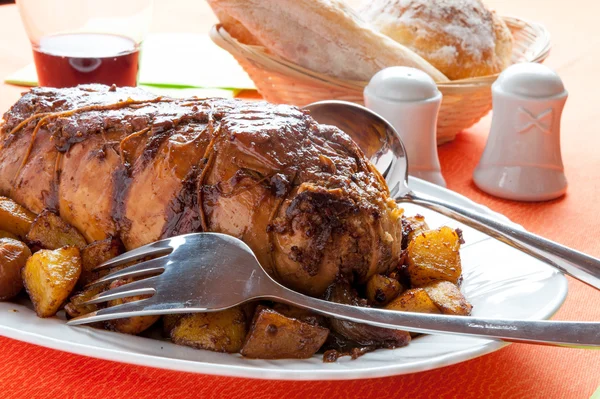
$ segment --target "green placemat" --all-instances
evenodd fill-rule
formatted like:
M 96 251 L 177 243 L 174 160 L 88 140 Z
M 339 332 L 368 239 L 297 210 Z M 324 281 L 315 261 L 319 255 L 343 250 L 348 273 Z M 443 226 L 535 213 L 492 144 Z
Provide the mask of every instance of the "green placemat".
M 161 91 L 172 96 L 188 96 L 212 92 L 224 95 L 229 91 L 229 96 L 233 95 L 236 91 L 246 89 L 255 89 L 253 82 L 230 54 L 213 43 L 207 35 L 180 33 L 158 33 L 149 35 L 142 45 L 139 80 L 140 85 L 154 87 L 156 92 Z M 28 86 L 37 86 L 37 77 L 34 65 L 30 64 L 5 78 L 6 83 Z
M 152 86 L 139 84 L 139 87 L 144 89 L 157 95 L 178 98 L 187 98 L 195 96 L 201 98 L 219 97 L 226 98 L 233 98 L 240 90 L 228 89 L 196 88 L 187 88 Z

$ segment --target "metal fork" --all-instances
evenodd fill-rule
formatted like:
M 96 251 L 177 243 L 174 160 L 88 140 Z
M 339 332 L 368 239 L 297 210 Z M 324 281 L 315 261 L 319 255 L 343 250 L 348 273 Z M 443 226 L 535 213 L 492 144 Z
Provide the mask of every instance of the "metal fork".
M 147 277 L 95 295 L 85 304 L 96 304 L 119 298 L 146 295 L 151 297 L 95 311 L 70 320 L 69 326 L 134 316 L 220 311 L 255 299 L 267 299 L 309 309 L 323 315 L 386 328 L 407 330 L 422 333 L 465 335 L 537 344 L 589 346 L 600 347 L 600 322 L 590 322 L 515 320 L 414 313 L 353 306 L 325 301 L 304 295 L 286 288 L 275 281 L 265 272 L 249 247 L 243 241 L 227 235 L 215 233 L 195 233 L 175 237 L 155 242 L 123 254 L 97 267 L 96 270 L 110 268 L 151 256 L 156 258 L 113 272 L 97 280 L 89 285 L 111 282 L 117 279 Z

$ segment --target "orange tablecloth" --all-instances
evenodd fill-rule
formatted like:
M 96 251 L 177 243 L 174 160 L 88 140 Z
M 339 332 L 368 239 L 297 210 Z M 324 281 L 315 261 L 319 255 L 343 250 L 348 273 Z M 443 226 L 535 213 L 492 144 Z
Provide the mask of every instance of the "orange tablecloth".
M 264 381 L 208 376 L 161 370 L 88 358 L 56 351 L 0 337 L 0 398 L 68 398 L 75 397 L 130 398 L 244 397 L 331 398 L 387 398 L 391 397 L 430 398 L 589 398 L 600 384 L 600 351 L 590 351 L 514 344 L 495 353 L 453 366 L 417 374 L 377 379 L 334 382 L 298 382 Z M 470 177 L 483 150 L 489 125 L 489 117 L 459 136 L 455 141 L 439 148 L 442 168 L 450 188 L 507 216 L 534 232 L 595 256 L 600 256 L 600 206 L 597 198 L 600 194 L 600 136 L 596 90 L 600 90 L 597 73 L 600 63 L 600 24 L 596 21 L 600 7 L 587 0 L 560 1 L 556 0 L 487 0 L 503 14 L 517 15 L 545 23 L 553 34 L 554 51 L 547 63 L 561 74 L 570 93 L 563 119 L 563 157 L 570 186 L 566 197 L 547 203 L 528 204 L 499 200 L 477 190 Z M 184 31 L 205 32 L 215 19 L 203 1 L 158 1 L 152 31 Z M 31 61 L 29 45 L 14 6 L 0 6 L 0 78 Z M 554 319 L 600 320 L 600 293 L 569 278 L 569 296 Z M 22 88 L 0 85 L 0 109 L 5 110 L 16 101 Z

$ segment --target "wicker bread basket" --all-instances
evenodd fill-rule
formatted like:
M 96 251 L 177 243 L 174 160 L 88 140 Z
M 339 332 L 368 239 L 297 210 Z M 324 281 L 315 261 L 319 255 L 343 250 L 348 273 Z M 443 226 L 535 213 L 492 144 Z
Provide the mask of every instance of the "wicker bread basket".
M 269 102 L 290 104 L 301 106 L 317 101 L 329 99 L 345 100 L 359 103 L 363 103 L 363 90 L 367 82 L 342 80 L 309 70 L 268 52 L 264 47 L 242 44 L 234 38 L 220 25 L 216 25 L 211 29 L 210 37 L 218 45 L 232 54 L 254 82 L 260 94 Z M 498 75 L 491 75 L 480 77 L 458 80 L 437 84 L 444 97 L 439 116 L 437 132 L 439 144 L 453 140 L 457 133 L 473 125 L 491 110 L 491 86 Z M 503 17 L 514 37 L 512 63 L 525 62 L 542 62 L 548 56 L 550 49 L 550 35 L 544 26 L 512 17 Z

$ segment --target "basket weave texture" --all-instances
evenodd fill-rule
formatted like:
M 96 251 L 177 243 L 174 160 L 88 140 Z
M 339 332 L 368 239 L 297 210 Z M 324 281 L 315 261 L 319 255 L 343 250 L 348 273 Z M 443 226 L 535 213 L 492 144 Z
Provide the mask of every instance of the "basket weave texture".
M 303 106 L 313 102 L 332 99 L 363 103 L 363 91 L 367 82 L 343 80 L 309 70 L 268 52 L 264 47 L 240 43 L 234 38 L 220 25 L 214 25 L 209 36 L 218 45 L 232 54 L 254 82 L 260 94 L 269 102 Z M 458 133 L 472 126 L 492 109 L 491 86 L 498 75 L 492 75 L 452 81 L 438 84 L 438 88 L 444 96 L 438 119 L 437 134 L 438 145 L 453 140 Z M 513 17 L 502 17 L 513 34 L 514 41 L 511 63 L 528 62 L 544 62 L 550 51 L 550 34 L 543 25 Z

